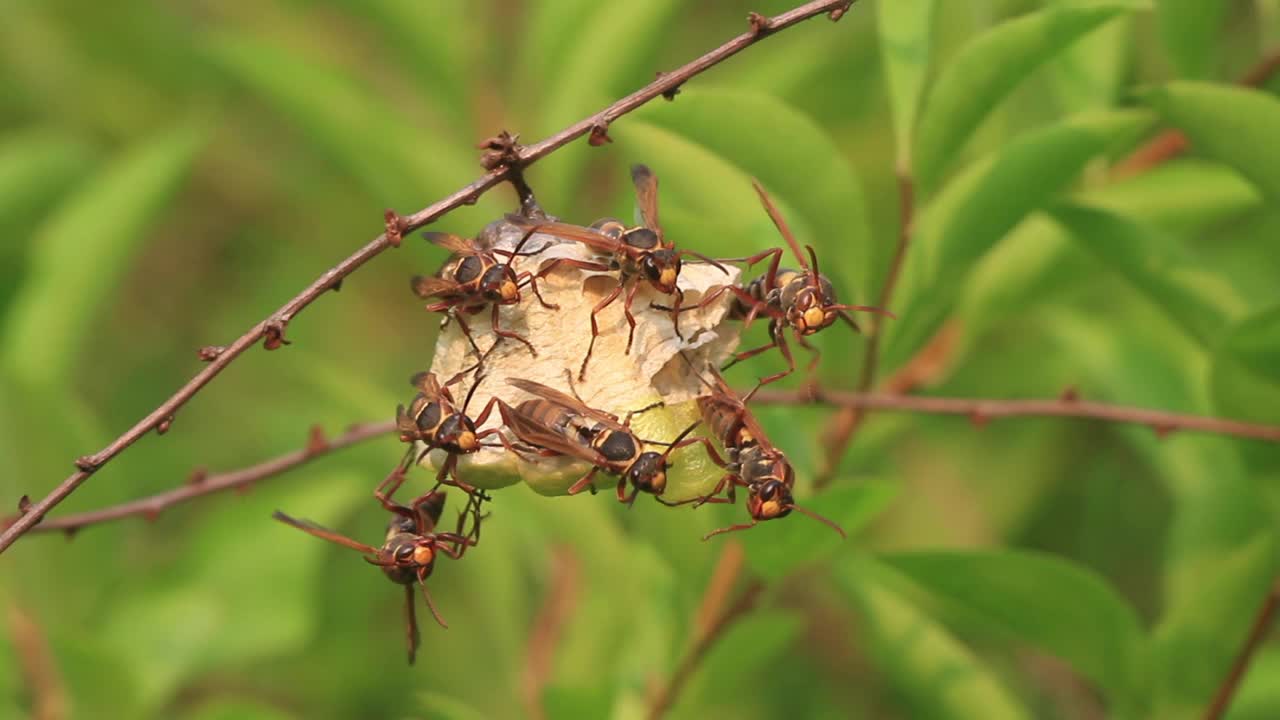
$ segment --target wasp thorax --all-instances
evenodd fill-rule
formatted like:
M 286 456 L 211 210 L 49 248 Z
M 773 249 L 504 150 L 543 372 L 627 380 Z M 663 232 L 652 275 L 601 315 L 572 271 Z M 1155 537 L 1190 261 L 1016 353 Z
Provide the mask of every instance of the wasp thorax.
M 608 431 L 598 435 L 595 449 L 611 462 L 625 462 L 636 456 L 638 449 L 632 437 L 625 433 L 614 431 Z
M 660 243 L 658 235 L 654 230 L 644 227 L 640 227 L 627 232 L 625 236 L 625 243 L 632 247 L 640 249 L 650 249 L 657 248 Z

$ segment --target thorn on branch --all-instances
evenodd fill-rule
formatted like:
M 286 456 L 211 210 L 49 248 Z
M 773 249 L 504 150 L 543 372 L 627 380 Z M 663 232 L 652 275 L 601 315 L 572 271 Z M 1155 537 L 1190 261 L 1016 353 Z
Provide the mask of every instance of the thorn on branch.
M 200 485 L 208 478 L 208 472 L 206 468 L 197 468 L 191 472 L 186 482 L 189 485 Z
M 989 423 L 990 418 L 979 410 L 975 410 L 969 414 L 969 419 L 972 425 L 977 429 L 981 430 Z
M 63 530 L 63 533 L 67 541 L 69 542 L 74 539 L 75 536 L 79 529 L 78 527 L 68 527 Z
M 608 123 L 600 122 L 593 126 L 590 132 L 588 140 L 590 146 L 597 147 L 614 141 L 608 134 Z
M 245 484 L 237 486 L 234 490 L 238 496 L 243 496 L 247 494 L 252 488 L 253 483 L 245 483 Z
M 24 494 L 19 499 L 17 505 L 18 515 L 21 516 L 28 513 L 32 504 L 28 495 Z
M 849 0 L 841 5 L 832 10 L 828 14 L 829 19 L 834 22 L 840 20 L 852 5 L 854 0 Z
M 158 435 L 164 435 L 170 429 L 175 418 L 172 414 L 159 422 L 155 428 Z
M 329 445 L 327 440 L 320 425 L 314 425 L 310 428 L 305 451 L 307 455 L 314 455 L 322 452 L 328 449 Z
M 74 462 L 75 466 L 80 470 L 84 472 L 92 472 L 96 470 L 98 466 L 98 463 L 93 455 L 86 455 L 77 458 Z
M 1062 392 L 1059 397 L 1059 400 L 1065 403 L 1074 403 L 1079 401 L 1080 397 L 1078 390 L 1075 386 L 1067 386 Z
M 759 36 L 767 34 L 772 28 L 772 19 L 753 11 L 748 13 L 748 21 L 752 29 L 754 35 Z
M 278 349 L 282 346 L 292 344 L 284 337 L 284 333 L 287 321 L 283 320 L 274 316 L 266 322 L 266 326 L 264 330 L 264 349 L 270 351 Z
M 386 209 L 384 212 L 385 230 L 385 236 L 389 245 L 398 248 L 401 244 L 404 233 L 408 231 L 408 224 L 405 218 L 392 209 Z M 340 278 L 338 285 L 342 282 Z
M 343 278 L 339 278 L 330 285 L 331 290 L 338 293 L 341 289 L 343 284 Z
M 683 84 L 679 84 L 671 88 L 662 92 L 661 97 L 668 101 L 674 101 L 675 98 L 679 93 Z M 655 73 L 655 79 L 660 79 L 669 73 L 659 71 Z
M 1175 426 L 1167 424 L 1157 424 L 1152 426 L 1152 428 L 1158 439 L 1163 440 L 1177 430 Z
M 155 523 L 158 519 L 162 510 L 154 507 L 149 507 L 142 511 L 142 514 L 145 520 L 149 523 Z
M 215 360 L 226 350 L 225 346 L 217 345 L 209 345 L 199 348 L 197 353 L 199 360 L 206 362 L 211 362 Z

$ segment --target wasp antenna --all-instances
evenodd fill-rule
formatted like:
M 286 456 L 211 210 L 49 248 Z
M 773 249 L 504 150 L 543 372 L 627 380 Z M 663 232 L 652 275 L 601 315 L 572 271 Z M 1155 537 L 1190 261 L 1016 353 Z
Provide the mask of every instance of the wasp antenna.
M 898 317 L 892 312 L 883 308 L 872 306 L 841 304 L 827 306 L 831 309 L 842 311 L 851 311 L 868 312 L 884 316 L 894 320 Z
M 764 384 L 763 382 L 759 382 L 756 386 L 741 399 L 741 404 L 746 405 L 751 399 L 755 394 Z
M 678 435 L 671 442 L 666 451 L 661 455 L 664 462 L 682 440 L 686 438 L 703 420 L 699 419 L 687 427 Z
M 466 416 L 467 409 L 476 391 L 481 384 L 484 378 L 484 376 L 477 374 L 475 381 L 469 389 L 464 401 L 462 408 L 462 414 Z
M 449 627 L 447 623 L 440 614 L 434 604 L 424 580 L 420 578 L 419 583 L 421 587 L 423 596 L 430 612 L 438 624 L 445 629 Z
M 525 232 L 525 233 L 517 244 L 512 252 L 512 256 L 511 260 L 514 260 L 514 256 L 519 255 L 521 250 L 527 241 L 530 240 L 537 231 L 540 226 L 534 226 Z
M 714 391 L 716 388 L 704 378 L 702 374 L 689 358 L 684 350 L 680 350 L 678 353 L 682 359 L 701 383 L 708 389 Z
M 792 504 L 785 507 L 799 512 L 813 519 L 823 523 L 830 527 L 840 535 L 842 539 L 847 539 L 847 535 L 841 527 L 831 520 L 817 513 L 799 506 Z
M 818 260 L 814 248 L 810 245 L 805 245 L 808 254 L 811 262 L 810 273 L 810 281 L 812 286 L 816 288 L 819 287 L 819 269 Z
M 775 226 L 786 242 L 799 263 L 806 272 L 811 270 L 800 250 L 797 240 L 767 193 L 757 179 L 752 178 L 752 184 L 758 195 L 765 209 Z
M 725 274 L 728 274 L 728 269 L 717 260 L 696 251 L 688 249 L 681 249 L 678 254 L 692 256 L 705 263 L 711 264 Z
M 838 316 L 856 332 L 862 332 L 860 327 L 849 314 L 842 308 L 836 310 L 838 315 Z

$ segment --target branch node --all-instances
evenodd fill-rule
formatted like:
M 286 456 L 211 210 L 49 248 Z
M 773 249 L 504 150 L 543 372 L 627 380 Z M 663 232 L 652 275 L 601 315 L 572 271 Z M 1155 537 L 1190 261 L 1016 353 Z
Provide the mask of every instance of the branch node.
M 264 339 L 263 348 L 269 351 L 278 349 L 282 346 L 291 344 L 291 342 L 284 337 L 284 332 L 287 325 L 287 321 L 282 319 L 278 316 L 274 316 L 267 321 L 263 333 Z
M 186 483 L 189 485 L 199 485 L 204 483 L 208 476 L 208 472 L 206 468 L 201 467 L 193 470 L 187 479 Z
M 310 428 L 305 451 L 307 455 L 314 455 L 323 452 L 329 448 L 329 444 L 320 425 L 314 425 Z
M 75 535 L 79 531 L 79 527 L 67 527 L 62 531 L 67 541 L 69 542 L 74 539 Z
M 404 233 L 408 231 L 408 223 L 405 218 L 392 209 L 388 209 L 384 210 L 385 232 L 386 242 L 393 247 L 398 248 L 401 244 Z
M 247 494 L 252 488 L 252 483 L 247 483 L 235 487 L 234 492 L 239 496 L 243 496 Z
M 668 101 L 674 101 L 675 97 L 680 93 L 682 83 L 674 86 L 662 92 L 661 97 Z M 660 80 L 669 73 L 658 71 L 655 74 L 655 79 Z
M 1176 426 L 1168 424 L 1156 424 L 1152 426 L 1152 428 L 1158 439 L 1163 440 L 1164 439 L 1173 433 L 1178 429 Z
M 840 20 L 853 4 L 854 0 L 848 0 L 848 1 L 830 11 L 828 14 L 829 19 L 834 22 Z
M 99 464 L 95 457 L 91 455 L 86 455 L 77 458 L 74 462 L 75 465 L 80 471 L 88 473 L 94 471 L 98 468 Z
M 143 518 L 149 523 L 153 523 L 157 521 L 162 511 L 161 508 L 149 507 L 142 511 Z
M 614 141 L 608 134 L 608 122 L 601 121 L 592 126 L 588 139 L 589 145 L 597 147 Z
M 28 513 L 32 504 L 28 495 L 24 494 L 19 499 L 17 505 L 18 513 L 19 517 Z
M 481 155 L 480 164 L 486 170 L 491 172 L 504 167 L 510 170 L 517 170 L 522 167 L 523 161 L 521 154 L 524 147 L 518 143 L 519 135 L 504 130 L 496 135 L 486 139 L 476 146 L 486 151 Z
M 1063 390 L 1059 396 L 1059 400 L 1064 403 L 1074 403 L 1079 401 L 1080 397 L 1078 390 L 1075 386 L 1068 386 Z
M 772 19 L 753 11 L 748 13 L 748 21 L 752 29 L 753 35 L 760 36 L 767 34 L 772 28 Z
M 199 360 L 206 362 L 211 362 L 217 359 L 226 350 L 225 346 L 217 345 L 209 345 L 199 348 L 197 353 Z
M 982 430 L 989 422 L 991 418 L 979 410 L 974 410 L 969 415 L 969 419 L 972 425 L 977 429 Z
M 339 278 L 330 285 L 330 289 L 335 292 L 339 292 L 343 285 L 343 278 Z
M 175 415 L 169 415 L 158 423 L 155 429 L 158 435 L 164 435 L 170 429 L 175 418 Z

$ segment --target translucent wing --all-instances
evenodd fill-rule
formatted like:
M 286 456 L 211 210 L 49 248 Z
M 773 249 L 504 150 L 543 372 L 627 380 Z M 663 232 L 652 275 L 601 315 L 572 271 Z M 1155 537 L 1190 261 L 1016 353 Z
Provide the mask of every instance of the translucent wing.
M 459 292 L 461 285 L 454 281 L 432 276 L 412 276 L 411 281 L 411 288 L 418 297 L 424 299 L 455 294 Z
M 589 407 L 575 397 L 540 383 L 518 378 L 510 378 L 508 384 L 548 401 L 557 406 L 577 414 L 591 418 L 618 430 L 624 429 L 615 415 Z
M 423 237 L 432 244 L 445 249 L 452 253 L 460 255 L 475 255 L 484 251 L 474 240 L 448 233 L 438 232 L 424 232 Z
M 752 183 L 766 211 L 780 233 L 784 238 L 791 250 L 793 255 L 806 272 L 812 275 L 814 271 L 802 252 L 796 239 L 767 193 L 758 181 L 753 178 Z
M 598 253 L 605 254 L 613 254 L 621 248 L 626 248 L 625 244 L 616 239 L 611 238 L 593 229 L 566 223 L 550 222 L 539 222 L 517 215 L 510 214 L 505 217 L 509 222 L 526 229 L 533 229 L 538 233 L 543 233 L 564 239 L 582 243 Z
M 533 418 L 518 409 L 514 408 L 507 427 L 519 440 L 525 444 L 583 460 L 594 465 L 608 464 L 603 455 L 588 447 L 572 442 L 561 434 L 543 425 Z
M 648 167 L 642 164 L 635 164 L 631 170 L 633 183 L 635 187 L 638 205 L 644 226 L 655 231 L 661 236 L 661 227 L 659 221 L 657 188 L 658 190 L 658 182 L 656 177 Z

